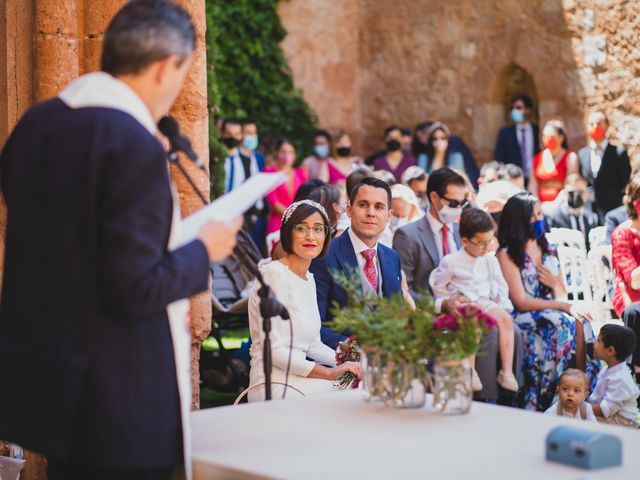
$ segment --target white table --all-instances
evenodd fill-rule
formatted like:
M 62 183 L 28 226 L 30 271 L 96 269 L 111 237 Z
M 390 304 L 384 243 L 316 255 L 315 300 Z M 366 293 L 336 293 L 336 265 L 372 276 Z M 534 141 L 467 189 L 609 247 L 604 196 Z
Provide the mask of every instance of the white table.
M 425 408 L 403 410 L 386 407 L 379 402 L 365 403 L 359 390 L 302 398 L 201 410 L 192 414 L 194 472 L 196 480 L 221 478 L 228 479 L 261 478 L 310 479 L 418 479 L 561 480 L 640 480 L 640 432 L 628 428 L 596 424 L 474 402 L 469 415 L 441 416 L 430 406 L 431 396 Z M 623 466 L 589 471 L 544 461 L 544 441 L 548 432 L 557 425 L 568 425 L 617 435 L 623 441 Z

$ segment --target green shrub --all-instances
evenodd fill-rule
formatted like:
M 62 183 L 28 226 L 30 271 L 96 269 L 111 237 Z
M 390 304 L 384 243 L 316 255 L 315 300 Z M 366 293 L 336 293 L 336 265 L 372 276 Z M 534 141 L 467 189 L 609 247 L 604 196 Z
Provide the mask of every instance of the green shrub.
M 277 12 L 278 0 L 206 0 L 208 85 L 210 120 L 210 146 L 212 190 L 212 198 L 223 192 L 224 171 L 222 163 L 227 153 L 216 137 L 215 120 L 220 117 L 250 117 L 256 120 L 260 135 L 270 132 L 285 136 L 294 141 L 299 159 L 309 152 L 313 133 L 317 123 L 316 116 L 304 99 L 301 91 L 294 88 L 291 72 L 279 44 L 287 36 Z

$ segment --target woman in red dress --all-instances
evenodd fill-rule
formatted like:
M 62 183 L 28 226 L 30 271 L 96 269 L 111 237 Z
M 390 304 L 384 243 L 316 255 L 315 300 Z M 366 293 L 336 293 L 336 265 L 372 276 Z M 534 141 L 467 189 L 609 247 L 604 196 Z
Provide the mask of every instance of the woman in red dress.
M 565 126 L 558 120 L 549 120 L 543 129 L 542 138 L 545 149 L 533 156 L 533 166 L 529 183 L 529 190 L 538 197 L 541 203 L 554 201 L 564 186 L 564 181 L 569 174 L 579 173 L 579 165 L 577 155 L 568 149 Z
M 615 272 L 615 287 L 613 301 L 613 305 L 617 314 L 621 319 L 623 310 L 632 303 L 640 301 L 640 176 L 636 175 L 631 180 L 626 189 L 625 203 L 627 207 L 627 212 L 630 222 L 624 222 L 615 229 L 612 235 L 612 267 Z

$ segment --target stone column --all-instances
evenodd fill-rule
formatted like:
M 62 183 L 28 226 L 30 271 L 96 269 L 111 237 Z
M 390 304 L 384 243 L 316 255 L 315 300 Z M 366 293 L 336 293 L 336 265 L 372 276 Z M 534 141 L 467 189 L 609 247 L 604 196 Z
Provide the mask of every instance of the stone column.
M 33 81 L 36 102 L 42 101 L 57 95 L 68 83 L 79 75 L 79 15 L 78 0 L 67 0 L 62 2 L 58 0 L 35 0 L 35 75 Z
M 191 67 L 182 90 L 170 114 L 175 117 L 184 133 L 191 139 L 194 150 L 208 166 L 208 121 L 207 98 L 205 23 L 205 0 L 181 0 L 181 5 L 187 9 L 192 16 L 196 29 L 196 47 Z M 198 408 L 200 395 L 199 384 L 199 369 L 200 347 L 203 341 L 209 335 L 211 324 L 211 305 L 210 294 L 207 292 L 193 298 L 191 302 L 192 356 L 192 408 Z M 178 187 L 183 218 L 203 206 L 197 195 L 175 167 L 171 167 L 171 176 Z M 210 184 L 208 172 L 202 172 L 191 162 L 182 155 L 182 162 L 204 196 L 209 199 Z

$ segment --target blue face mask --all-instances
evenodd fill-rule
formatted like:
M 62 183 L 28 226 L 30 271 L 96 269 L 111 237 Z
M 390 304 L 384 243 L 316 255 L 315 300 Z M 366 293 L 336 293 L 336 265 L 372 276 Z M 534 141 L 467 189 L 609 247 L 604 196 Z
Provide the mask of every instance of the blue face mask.
M 513 122 L 519 124 L 524 122 L 524 114 L 522 110 L 516 109 L 512 109 L 510 113 L 511 118 Z
M 258 143 L 259 143 L 257 135 L 245 135 L 243 139 L 243 146 L 247 149 L 253 151 L 258 147 Z
M 329 156 L 329 149 L 328 145 L 315 145 L 314 150 L 315 154 L 320 158 L 325 158 Z
M 546 227 L 544 218 L 539 220 L 537 220 L 530 223 L 532 233 L 536 240 L 540 239 L 545 233 L 546 231 Z

